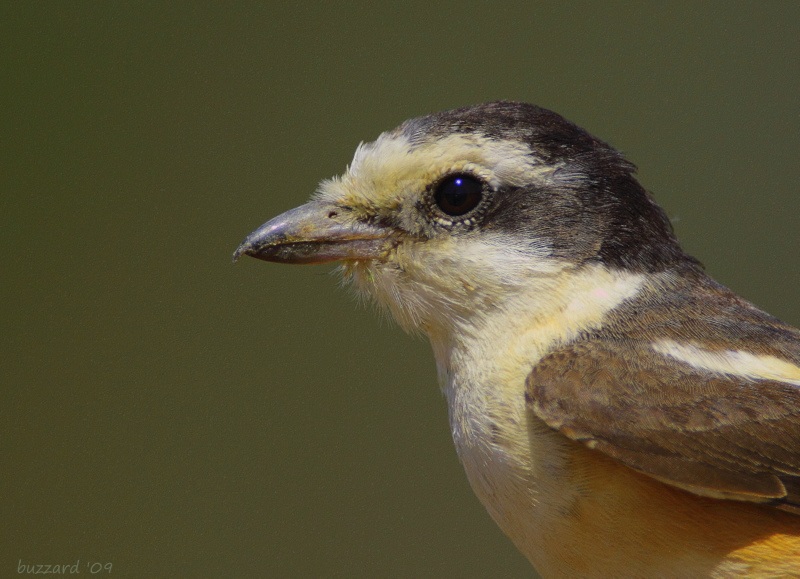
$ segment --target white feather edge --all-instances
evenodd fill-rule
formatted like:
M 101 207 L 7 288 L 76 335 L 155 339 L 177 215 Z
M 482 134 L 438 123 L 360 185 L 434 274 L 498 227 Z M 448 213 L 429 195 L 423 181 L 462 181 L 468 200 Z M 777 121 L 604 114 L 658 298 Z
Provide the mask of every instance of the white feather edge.
M 691 366 L 696 369 L 717 374 L 727 375 L 756 381 L 760 380 L 777 381 L 800 387 L 800 367 L 787 361 L 774 356 L 755 354 L 751 352 L 740 350 L 709 350 L 693 344 L 682 343 L 672 340 L 660 340 L 652 343 L 652 348 L 655 352 Z

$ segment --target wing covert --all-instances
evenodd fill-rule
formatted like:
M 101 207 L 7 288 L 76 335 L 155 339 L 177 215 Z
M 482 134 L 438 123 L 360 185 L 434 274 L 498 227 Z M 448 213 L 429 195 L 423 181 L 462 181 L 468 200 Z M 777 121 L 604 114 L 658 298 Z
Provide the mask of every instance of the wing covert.
M 616 339 L 596 337 L 574 343 L 549 354 L 535 366 L 527 379 L 526 400 L 534 414 L 567 436 L 616 459 L 634 469 L 669 484 L 705 496 L 771 503 L 800 513 L 800 387 L 789 382 L 757 379 L 705 370 L 658 353 L 645 341 L 621 337 Z

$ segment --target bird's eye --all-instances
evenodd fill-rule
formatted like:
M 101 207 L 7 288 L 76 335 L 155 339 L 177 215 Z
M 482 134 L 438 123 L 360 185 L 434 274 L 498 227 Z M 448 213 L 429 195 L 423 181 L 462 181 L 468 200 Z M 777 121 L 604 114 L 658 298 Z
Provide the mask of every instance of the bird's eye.
M 437 206 L 446 214 L 452 216 L 461 216 L 475 208 L 480 202 L 483 196 L 483 183 L 471 175 L 450 175 L 441 181 L 437 186 L 434 193 L 434 199 Z

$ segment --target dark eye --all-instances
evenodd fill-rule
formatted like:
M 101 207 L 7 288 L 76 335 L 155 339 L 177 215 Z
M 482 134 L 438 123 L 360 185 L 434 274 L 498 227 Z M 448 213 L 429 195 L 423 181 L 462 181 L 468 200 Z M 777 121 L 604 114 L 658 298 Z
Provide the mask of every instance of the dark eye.
M 442 180 L 437 186 L 434 195 L 435 204 L 445 213 L 452 216 L 460 216 L 466 214 L 477 206 L 483 197 L 483 183 L 471 175 L 451 175 Z

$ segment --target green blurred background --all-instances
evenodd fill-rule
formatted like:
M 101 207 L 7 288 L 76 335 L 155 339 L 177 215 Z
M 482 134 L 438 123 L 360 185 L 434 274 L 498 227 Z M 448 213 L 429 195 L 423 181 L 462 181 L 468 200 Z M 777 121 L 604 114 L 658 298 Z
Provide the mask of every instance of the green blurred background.
M 326 3 L 6 2 L 0 7 L 2 162 L 0 170 L 1 354 L 0 576 L 16 575 L 18 564 L 75 563 L 112 563 L 114 577 L 392 576 L 525 577 L 534 574 L 474 498 L 455 455 L 429 347 L 356 302 L 326 267 L 286 267 L 246 259 L 233 267 L 230 254 L 245 235 L 268 218 L 305 201 L 321 178 L 342 172 L 356 145 L 414 115 L 498 98 L 521 99 L 552 108 L 623 150 L 640 168 L 641 179 L 673 216 L 679 236 L 718 279 L 783 319 L 800 326 L 800 41 L 800 3 L 560 3 Z

